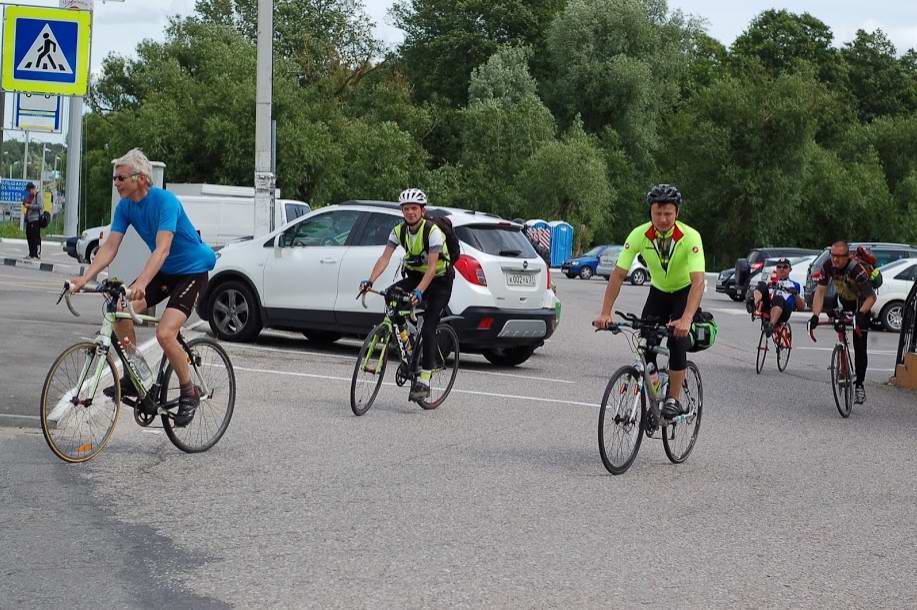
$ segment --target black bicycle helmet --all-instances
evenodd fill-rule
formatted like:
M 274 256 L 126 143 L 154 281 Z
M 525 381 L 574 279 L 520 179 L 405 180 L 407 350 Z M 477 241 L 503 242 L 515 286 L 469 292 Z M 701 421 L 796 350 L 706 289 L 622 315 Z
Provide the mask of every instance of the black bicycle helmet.
M 680 207 L 682 203 L 683 199 L 682 195 L 678 189 L 674 186 L 669 184 L 657 184 L 646 194 L 645 201 L 648 206 L 654 203 L 672 203 Z

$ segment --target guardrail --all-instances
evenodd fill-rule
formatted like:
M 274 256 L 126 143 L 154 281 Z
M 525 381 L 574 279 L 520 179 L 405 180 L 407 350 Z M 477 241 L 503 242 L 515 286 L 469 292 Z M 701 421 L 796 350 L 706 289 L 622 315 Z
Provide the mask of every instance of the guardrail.
M 917 282 L 915 282 L 907 297 L 902 313 L 902 326 L 900 335 L 896 361 L 896 365 L 903 365 L 905 354 L 913 352 L 917 352 Z

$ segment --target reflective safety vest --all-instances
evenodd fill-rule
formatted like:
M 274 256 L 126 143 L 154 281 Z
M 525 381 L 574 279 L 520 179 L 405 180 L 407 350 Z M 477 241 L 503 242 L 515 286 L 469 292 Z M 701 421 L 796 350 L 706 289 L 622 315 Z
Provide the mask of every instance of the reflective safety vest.
M 449 263 L 449 253 L 445 238 L 440 229 L 431 221 L 424 217 L 416 233 L 412 233 L 404 222 L 400 223 L 394 228 L 395 236 L 406 252 L 403 265 L 405 270 L 424 274 L 428 268 L 429 245 L 430 235 L 434 232 L 440 233 L 443 245 L 436 266 L 435 276 L 440 276 L 446 273 Z

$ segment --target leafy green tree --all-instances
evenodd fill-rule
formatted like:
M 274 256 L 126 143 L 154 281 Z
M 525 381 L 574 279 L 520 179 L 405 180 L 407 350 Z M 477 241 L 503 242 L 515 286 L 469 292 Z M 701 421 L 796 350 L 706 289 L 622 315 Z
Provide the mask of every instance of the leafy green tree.
M 659 115 L 677 103 L 682 81 L 689 72 L 691 47 L 700 29 L 699 23 L 677 12 L 669 14 L 665 0 L 572 0 L 551 24 L 547 44 L 554 70 L 554 80 L 549 87 L 552 103 L 559 118 L 567 122 L 579 115 L 588 131 L 596 134 L 609 125 L 619 133 L 629 156 L 648 167 L 657 144 L 657 124 Z
M 545 31 L 553 18 L 565 3 L 565 0 L 465 0 L 458 2 L 451 0 L 397 0 L 390 11 L 394 24 L 405 32 L 405 38 L 396 53 L 415 88 L 418 99 L 422 101 L 437 100 L 454 107 L 462 106 L 466 102 L 473 69 L 488 60 L 500 45 L 528 45 L 538 50 L 543 48 Z
M 592 243 L 596 235 L 613 222 L 614 211 L 611 207 L 612 194 L 606 175 L 606 167 L 601 149 L 596 138 L 586 133 L 581 123 L 575 122 L 560 140 L 545 143 L 526 161 L 517 179 L 517 188 L 526 202 L 525 216 L 566 220 L 574 227 L 574 249 L 579 251 Z
M 850 88 L 856 100 L 859 118 L 864 122 L 869 122 L 881 116 L 890 116 L 917 110 L 917 72 L 913 68 L 913 61 L 910 55 L 901 60 L 897 59 L 895 47 L 881 29 L 870 32 L 858 30 L 853 41 L 845 44 L 841 52 L 848 66 L 850 83 Z

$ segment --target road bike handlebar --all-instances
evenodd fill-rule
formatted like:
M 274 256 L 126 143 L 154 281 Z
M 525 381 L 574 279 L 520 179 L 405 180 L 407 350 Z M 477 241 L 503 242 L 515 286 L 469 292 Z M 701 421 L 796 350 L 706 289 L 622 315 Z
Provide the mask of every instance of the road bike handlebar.
M 837 327 L 853 326 L 856 332 L 859 332 L 859 328 L 855 325 L 855 317 L 850 315 L 850 313 L 838 308 L 837 308 L 823 312 L 829 320 L 834 320 L 834 325 L 836 330 L 841 330 Z M 809 336 L 813 342 L 817 342 L 814 335 L 814 329 L 811 324 L 811 319 L 808 324 Z
M 596 327 L 596 332 L 605 330 L 610 331 L 615 334 L 621 332 L 620 327 L 625 327 L 632 328 L 639 331 L 648 331 L 654 333 L 660 338 L 664 338 L 670 336 L 671 330 L 667 324 L 661 323 L 655 319 L 643 320 L 634 314 L 618 311 L 616 309 L 615 313 L 624 320 L 620 322 L 610 322 L 608 326 L 604 328 Z
M 357 294 L 356 299 L 361 299 L 362 306 L 365 310 L 367 307 L 365 300 L 368 293 L 376 294 L 386 299 L 393 296 L 406 305 L 411 305 L 413 313 L 412 295 L 397 287 L 391 287 L 385 291 L 379 291 L 371 288 L 367 288 Z
M 73 291 L 70 282 L 65 281 L 62 292 L 57 301 L 58 305 L 63 297 L 69 310 L 76 317 L 80 317 L 79 312 L 72 306 L 71 295 L 80 293 L 93 294 L 104 294 L 114 298 L 123 299 L 126 304 L 126 309 L 131 317 L 135 324 L 142 325 L 143 321 L 139 317 L 133 307 L 132 302 L 134 294 L 133 290 L 129 288 L 125 288 L 120 282 L 110 282 L 107 280 L 100 283 L 89 283 L 83 286 L 80 290 Z

